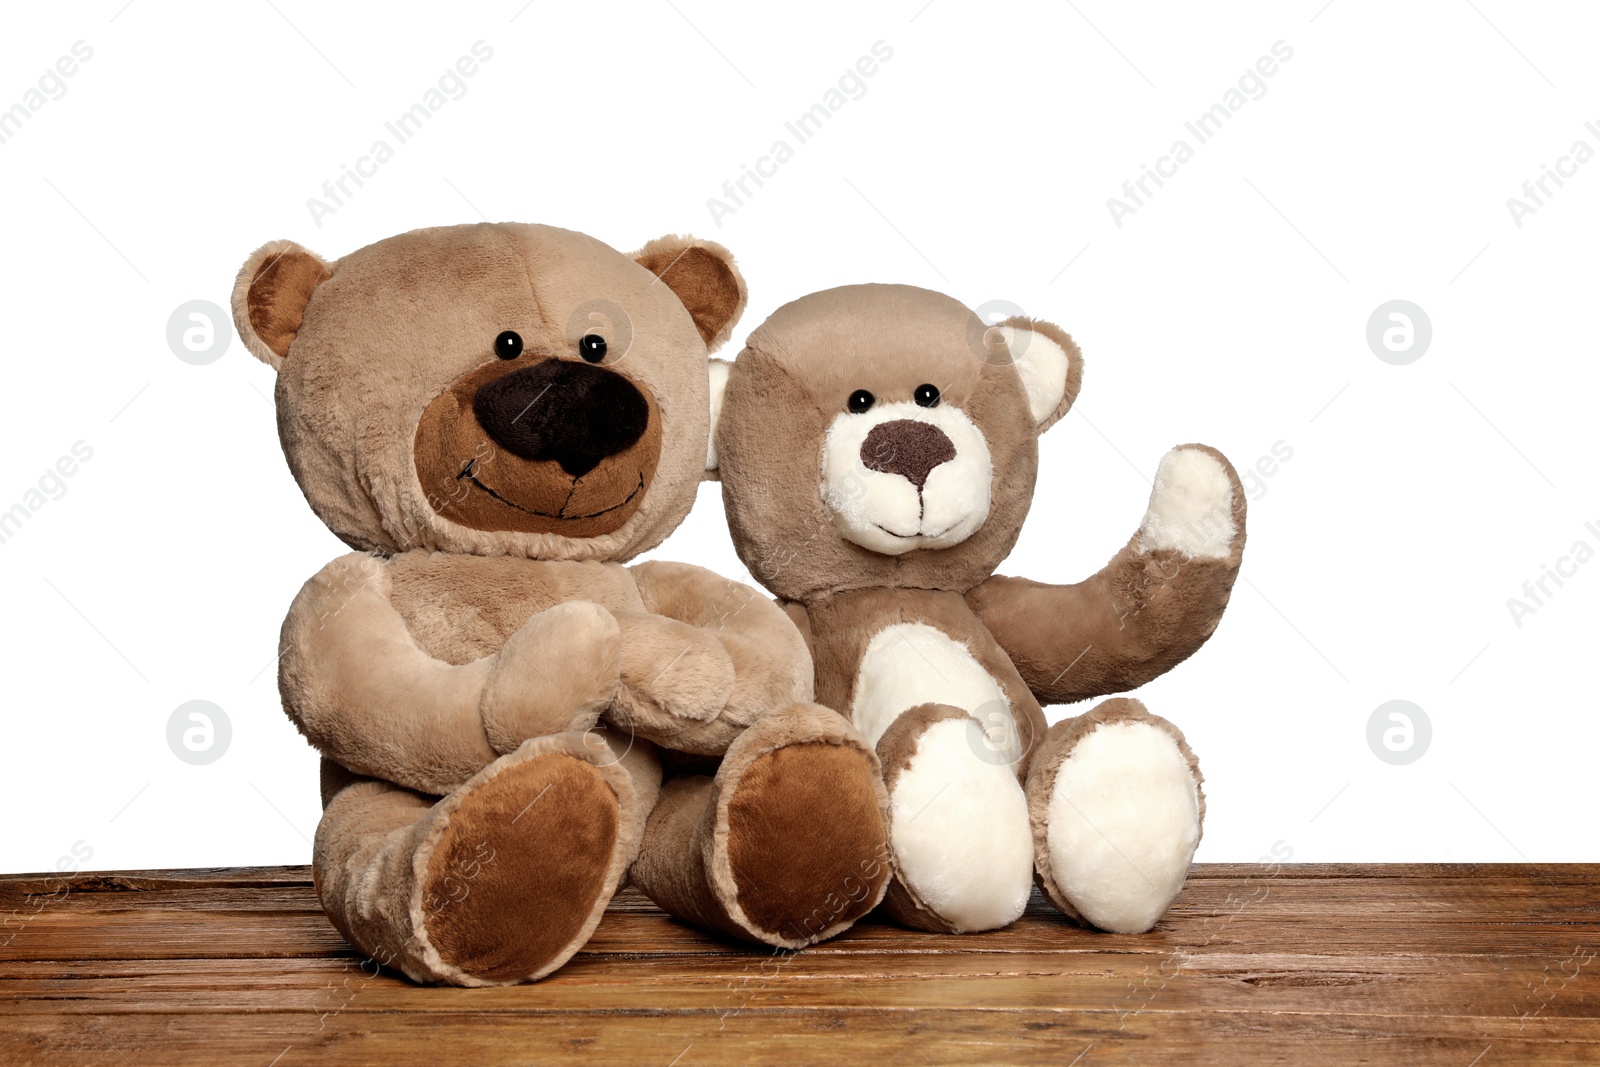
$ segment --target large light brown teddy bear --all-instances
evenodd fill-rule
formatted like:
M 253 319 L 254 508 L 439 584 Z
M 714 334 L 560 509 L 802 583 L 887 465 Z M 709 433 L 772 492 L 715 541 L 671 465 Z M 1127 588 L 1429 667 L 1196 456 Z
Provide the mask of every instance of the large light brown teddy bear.
M 1178 730 L 1133 699 L 1111 699 L 1046 731 L 1041 706 L 1131 690 L 1185 659 L 1211 635 L 1227 603 L 1245 540 L 1245 498 L 1236 474 L 1221 453 L 1197 444 L 1174 449 L 1161 460 L 1143 525 L 1100 572 L 1074 586 L 992 576 L 1015 542 L 1034 495 L 1039 435 L 1066 414 L 1080 390 L 1083 360 L 1068 334 L 1048 323 L 1017 318 L 987 329 L 974 313 L 947 296 L 908 286 L 862 284 L 816 293 L 782 307 L 752 334 L 725 379 L 715 442 L 728 517 L 739 555 L 805 630 L 816 662 L 818 700 L 847 714 L 880 755 L 888 788 L 896 875 L 885 904 L 897 920 L 918 928 L 962 933 L 1003 927 L 1021 914 L 1035 879 L 1052 903 L 1077 921 L 1122 933 L 1148 930 L 1177 897 L 1199 839 L 1204 807 L 1198 763 Z M 1074 510 L 1069 477 L 1046 488 L 1057 514 Z
M 626 869 L 662 906 L 705 927 L 790 948 L 839 932 L 878 902 L 888 882 L 882 784 L 871 752 L 842 718 L 812 703 L 811 667 L 802 638 L 781 610 L 759 593 L 693 566 L 621 563 L 664 540 L 689 511 L 708 459 L 708 348 L 724 341 L 745 303 L 745 287 L 725 249 L 707 242 L 665 237 L 628 256 L 578 232 L 513 223 L 428 229 L 380 241 L 331 263 L 286 240 L 260 248 L 241 269 L 233 299 L 237 327 L 252 352 L 275 368 L 280 443 L 311 508 L 353 549 L 306 582 L 283 625 L 279 684 L 286 712 L 323 755 L 324 808 L 313 851 L 317 891 L 332 922 L 360 950 L 418 980 L 473 985 L 531 980 L 552 972 L 587 940 Z M 714 774 L 662 779 L 656 748 L 722 759 Z

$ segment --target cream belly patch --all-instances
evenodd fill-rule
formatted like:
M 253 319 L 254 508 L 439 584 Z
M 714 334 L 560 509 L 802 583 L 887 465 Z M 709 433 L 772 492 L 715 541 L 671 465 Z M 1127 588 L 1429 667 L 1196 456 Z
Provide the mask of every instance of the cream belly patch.
M 1021 757 L 1021 743 L 1014 729 L 992 730 L 1001 715 L 1009 726 L 1009 703 L 1001 687 L 965 646 L 938 629 L 923 623 L 898 623 L 884 628 L 871 638 L 859 664 L 850 717 L 869 745 L 875 745 L 900 713 L 924 703 L 942 703 L 969 711 L 990 731 L 989 737 L 1002 736 L 994 761 L 1013 764 Z

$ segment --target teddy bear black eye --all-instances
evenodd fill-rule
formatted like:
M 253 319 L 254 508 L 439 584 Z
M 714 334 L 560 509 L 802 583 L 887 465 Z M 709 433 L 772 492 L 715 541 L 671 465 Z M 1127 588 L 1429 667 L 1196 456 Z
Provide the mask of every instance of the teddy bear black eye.
M 847 407 L 850 412 L 859 414 L 868 411 L 875 403 L 875 396 L 865 389 L 853 391 L 848 398 Z
M 917 405 L 927 408 L 932 408 L 937 406 L 940 400 L 940 392 L 934 385 L 925 383 L 917 387 L 914 393 L 914 400 Z
M 583 359 L 592 363 L 600 363 L 604 358 L 607 351 L 607 343 L 603 337 L 593 334 L 589 334 L 582 337 L 579 342 L 579 352 Z
M 497 336 L 494 346 L 497 356 L 502 359 L 513 359 L 520 355 L 523 350 L 523 340 L 517 332 L 507 330 Z

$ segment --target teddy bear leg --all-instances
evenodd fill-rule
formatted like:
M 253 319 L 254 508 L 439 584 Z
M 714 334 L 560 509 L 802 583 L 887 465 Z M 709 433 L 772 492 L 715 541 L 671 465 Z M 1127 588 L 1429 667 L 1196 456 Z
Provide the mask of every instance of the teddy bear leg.
M 586 942 L 611 897 L 641 832 L 632 777 L 600 736 L 575 732 L 532 739 L 489 765 L 452 793 L 436 800 L 381 781 L 356 779 L 330 800 L 317 831 L 313 870 L 320 900 L 336 928 L 362 952 L 418 981 L 475 986 L 513 983 L 543 977 L 561 965 Z
M 1077 922 L 1113 932 L 1142 933 L 1152 928 L 1177 897 L 1185 881 L 1201 832 L 1205 804 L 1197 761 L 1177 727 L 1150 712 L 1137 700 L 1116 697 L 1079 716 L 1056 723 L 1034 755 L 1027 783 L 1038 883 L 1052 903 Z
M 1026 800 L 1016 767 L 990 745 L 981 724 L 964 710 L 949 705 L 923 704 L 901 713 L 876 744 L 889 793 L 895 876 L 884 905 L 893 920 L 911 928 L 937 932 L 968 933 L 1005 927 L 1021 915 L 1032 889 L 1033 858 Z
M 794 950 L 841 933 L 881 901 L 889 876 L 885 793 L 873 753 L 853 727 L 836 713 L 815 704 L 795 704 L 765 714 L 731 744 L 715 776 L 669 778 L 647 826 L 643 847 L 632 878 L 658 905 L 684 920 L 746 940 Z

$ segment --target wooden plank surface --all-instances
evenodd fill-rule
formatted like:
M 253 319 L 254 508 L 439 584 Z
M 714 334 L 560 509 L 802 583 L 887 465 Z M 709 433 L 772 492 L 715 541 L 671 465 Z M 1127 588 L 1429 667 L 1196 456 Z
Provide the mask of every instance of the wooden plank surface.
M 1181 898 L 1156 931 L 1144 936 L 1101 935 L 1074 928 L 1036 897 L 1024 918 L 1005 931 L 963 938 L 916 933 L 869 919 L 844 936 L 800 953 L 760 953 L 677 924 L 631 890 L 620 894 L 588 946 L 558 974 L 536 985 L 494 989 L 421 988 L 371 965 L 344 943 L 320 912 L 305 868 L 0 876 L 0 1063 L 248 1064 L 395 1063 L 826 1063 L 864 1060 L 895 1064 L 1406 1064 L 1600 1064 L 1600 865 L 1197 866 Z

